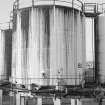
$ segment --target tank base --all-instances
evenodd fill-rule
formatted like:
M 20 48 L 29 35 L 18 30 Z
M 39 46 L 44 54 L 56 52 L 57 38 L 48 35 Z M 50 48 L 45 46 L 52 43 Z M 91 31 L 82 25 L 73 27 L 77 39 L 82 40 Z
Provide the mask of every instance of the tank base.
M 0 89 L 0 105 L 2 105 L 2 102 L 3 90 Z
M 84 98 L 86 99 L 81 99 L 82 105 L 100 105 L 98 101 L 97 103 L 97 100 L 93 98 Z M 105 100 L 103 99 L 101 103 L 101 105 L 105 105 Z

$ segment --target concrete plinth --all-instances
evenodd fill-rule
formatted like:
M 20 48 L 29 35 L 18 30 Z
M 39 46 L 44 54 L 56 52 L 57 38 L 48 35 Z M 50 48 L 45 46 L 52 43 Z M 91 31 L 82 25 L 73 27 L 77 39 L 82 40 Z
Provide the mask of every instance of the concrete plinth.
M 75 105 L 75 99 L 71 99 L 71 105 Z
M 61 105 L 71 105 L 71 99 L 69 98 L 62 98 L 61 101 Z
M 83 105 L 85 104 L 81 104 L 83 103 L 78 99 L 71 99 L 71 105 Z
M 84 98 L 86 99 L 81 99 L 82 105 L 99 105 L 99 103 L 95 100 L 97 99 L 91 98 Z
M 25 105 L 25 97 L 21 97 L 21 105 Z
M 43 97 L 42 100 L 42 104 L 45 105 L 54 105 L 53 98 L 49 97 Z
M 2 105 L 2 98 L 3 92 L 4 91 L 0 90 L 0 105 Z
M 16 105 L 21 105 L 21 102 L 20 93 L 17 93 L 16 96 Z
M 67 98 L 65 99 L 57 99 L 55 100 L 54 98 L 54 105 L 83 105 L 81 101 L 78 99 L 73 99 Z
M 77 101 L 77 105 L 82 105 L 82 103 L 78 98 Z
M 34 105 L 37 105 L 37 98 L 33 98 L 33 101 Z
M 61 100 L 57 98 L 58 99 L 53 99 L 54 103 L 54 105 L 61 105 Z
M 42 99 L 43 98 L 39 97 L 37 99 L 37 105 L 42 105 Z

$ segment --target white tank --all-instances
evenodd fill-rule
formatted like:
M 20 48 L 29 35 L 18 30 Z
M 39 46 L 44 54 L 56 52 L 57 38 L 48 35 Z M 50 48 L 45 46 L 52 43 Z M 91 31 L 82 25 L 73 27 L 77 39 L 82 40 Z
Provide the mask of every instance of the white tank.
M 12 49 L 12 31 L 9 29 L 5 29 L 7 30 L 0 30 L 0 80 L 9 80 L 9 78 L 11 75 L 11 63 Z
M 98 16 L 95 20 L 96 31 L 95 34 L 96 32 L 95 39 L 95 52 L 96 66 L 96 77 L 98 81 L 99 79 L 99 82 L 103 84 L 104 82 L 105 84 L 105 28 L 104 30 L 105 24 L 105 14 L 102 14 Z
M 38 5 L 32 8 L 22 8 L 14 13 L 14 26 L 15 28 L 13 34 L 13 52 L 12 75 L 15 81 L 19 83 L 35 83 L 39 85 L 70 85 L 79 85 L 82 81 L 82 77 L 85 60 L 85 44 L 84 23 L 84 18 L 80 10 L 78 9 L 71 9 L 70 6 L 68 7 L 64 5 L 63 8 L 59 3 L 59 6 L 55 4 L 56 5 L 46 6 L 38 6 Z

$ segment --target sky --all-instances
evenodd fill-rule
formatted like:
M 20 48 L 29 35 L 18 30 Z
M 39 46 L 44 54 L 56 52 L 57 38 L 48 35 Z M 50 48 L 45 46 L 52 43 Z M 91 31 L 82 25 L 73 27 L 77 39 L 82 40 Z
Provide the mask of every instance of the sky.
M 13 5 L 14 0 L 0 0 L 0 23 L 1 23 L 9 22 L 10 18 L 10 12 L 12 11 Z M 92 61 L 92 38 L 91 34 L 92 36 L 91 29 L 92 29 L 91 24 L 92 24 L 91 19 L 87 19 L 86 22 L 87 22 L 86 27 L 87 28 L 86 33 L 86 41 L 87 39 L 86 44 L 86 50 L 87 54 L 86 52 L 87 56 L 87 60 L 89 61 Z M 82 0 L 85 2 L 96 2 L 100 3 L 105 2 L 105 0 Z M 2 25 L 0 24 L 0 28 L 2 28 Z
M 3 26 L 8 26 L 8 24 L 4 22 L 9 22 L 10 21 L 10 13 L 11 13 L 13 7 L 13 2 L 14 0 L 0 0 L 0 28 L 4 28 Z M 5 23 L 5 25 L 4 24 Z M 3 24 L 2 24 L 3 23 Z
M 0 0 L 0 23 L 3 22 L 1 23 L 9 21 L 10 17 L 9 19 L 10 16 L 10 12 L 12 11 L 13 4 L 13 0 Z

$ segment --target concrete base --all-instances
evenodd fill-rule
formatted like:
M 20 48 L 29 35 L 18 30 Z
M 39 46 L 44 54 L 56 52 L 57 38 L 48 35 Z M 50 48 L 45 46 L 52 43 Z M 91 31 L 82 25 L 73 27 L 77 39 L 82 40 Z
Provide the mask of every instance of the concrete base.
M 2 100 L 3 90 L 0 90 L 0 105 L 2 105 Z
M 17 93 L 16 96 L 16 105 L 21 105 L 21 98 L 19 97 L 21 97 L 20 93 Z
M 54 105 L 53 98 L 49 97 L 43 97 L 42 100 L 42 104 L 45 105 Z
M 69 98 L 62 98 L 61 101 L 61 105 L 71 105 L 71 99 Z
M 105 105 L 105 99 L 102 100 L 102 105 Z
M 53 99 L 54 103 L 54 105 L 61 105 L 61 100 L 57 98 L 58 99 Z
M 82 105 L 99 105 L 99 103 L 95 100 L 97 99 L 91 98 L 84 98 L 86 99 L 81 99 Z M 104 105 L 105 105 L 105 104 L 104 103 Z
M 42 105 L 42 99 L 43 98 L 39 97 L 37 99 L 37 105 Z
M 71 99 L 71 105 L 83 105 L 85 104 L 81 104 L 83 103 L 78 99 Z
M 21 105 L 25 105 L 25 97 L 21 97 Z
M 71 105 L 75 105 L 75 99 L 71 99 Z
M 82 103 L 78 98 L 77 101 L 77 105 L 82 105 Z
M 83 105 L 99 105 L 99 104 L 96 99 L 92 98 L 86 98 L 88 99 L 83 99 L 81 100 L 82 104 Z M 104 105 L 105 105 L 105 99 L 103 99 L 101 104 Z
M 37 98 L 34 98 L 33 101 L 34 105 L 37 105 Z
M 65 99 L 57 99 L 55 100 L 54 98 L 54 105 L 83 105 L 81 101 L 79 99 L 75 99 L 65 98 L 67 99 L 63 98 Z

